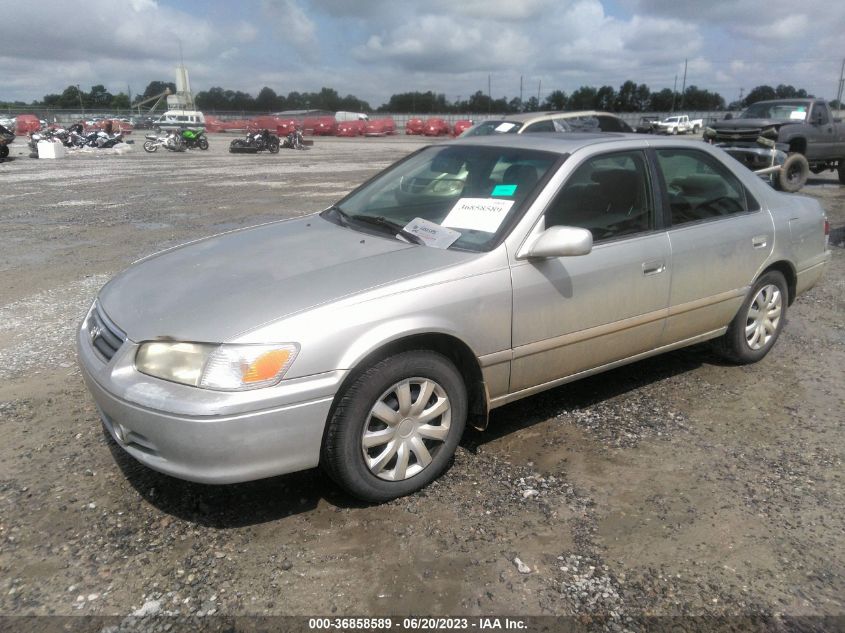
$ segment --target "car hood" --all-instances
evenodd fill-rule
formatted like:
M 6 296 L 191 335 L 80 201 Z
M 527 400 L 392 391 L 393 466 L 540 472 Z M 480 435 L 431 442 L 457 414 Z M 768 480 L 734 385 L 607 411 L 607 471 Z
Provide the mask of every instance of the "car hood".
M 108 317 L 134 341 L 169 339 L 203 342 L 226 342 L 251 329 L 314 307 L 399 280 L 453 265 L 477 256 L 473 253 L 445 250 L 408 244 L 392 237 L 368 234 L 341 227 L 315 215 L 311 215 L 211 237 L 154 255 L 133 265 L 111 280 L 100 292 L 99 302 Z
M 746 119 L 736 118 L 738 119 L 724 120 L 711 124 L 711 128 L 719 130 L 760 129 L 775 126 L 779 126 L 797 123 L 799 121 L 787 121 L 776 119 Z

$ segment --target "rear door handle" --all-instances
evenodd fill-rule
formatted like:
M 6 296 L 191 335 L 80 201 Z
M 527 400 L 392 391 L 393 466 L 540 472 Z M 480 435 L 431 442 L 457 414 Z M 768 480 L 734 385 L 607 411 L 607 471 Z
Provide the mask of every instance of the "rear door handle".
M 651 261 L 647 261 L 642 264 L 643 275 L 648 276 L 654 275 L 662 273 L 665 269 L 665 260 L 653 260 Z
M 767 246 L 768 238 L 765 234 L 760 236 L 756 236 L 752 238 L 752 244 L 753 248 L 763 248 Z

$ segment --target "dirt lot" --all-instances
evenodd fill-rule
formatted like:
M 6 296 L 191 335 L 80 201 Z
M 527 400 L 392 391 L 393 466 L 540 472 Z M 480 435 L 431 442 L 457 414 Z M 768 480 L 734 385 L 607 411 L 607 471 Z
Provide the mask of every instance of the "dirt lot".
M 467 432 L 450 472 L 423 492 L 376 508 L 352 502 L 317 470 L 241 485 L 214 487 L 181 482 L 148 470 L 127 457 L 104 433 L 74 361 L 73 330 L 103 283 L 131 261 L 165 247 L 220 231 L 320 210 L 368 176 L 425 142 L 411 139 L 317 139 L 314 149 L 249 156 L 226 153 L 229 137 L 212 135 L 210 152 L 144 154 L 139 145 L 126 154 L 73 156 L 61 161 L 31 161 L 22 142 L 12 145 L 13 160 L 0 165 L 3 194 L 0 224 L 0 615 L 32 615 L 223 614 L 377 615 L 381 614 L 576 615 L 587 628 L 641 630 L 643 617 L 692 614 L 725 617 L 763 615 L 766 628 L 787 627 L 780 616 L 845 616 L 845 489 L 843 479 L 845 388 L 845 190 L 831 174 L 813 178 L 803 193 L 820 198 L 834 226 L 834 258 L 822 283 L 795 303 L 774 353 L 753 367 L 727 366 L 702 346 L 672 353 L 545 393 L 495 411 L 487 433 Z M 518 556 L 531 570 L 521 574 L 514 561 Z

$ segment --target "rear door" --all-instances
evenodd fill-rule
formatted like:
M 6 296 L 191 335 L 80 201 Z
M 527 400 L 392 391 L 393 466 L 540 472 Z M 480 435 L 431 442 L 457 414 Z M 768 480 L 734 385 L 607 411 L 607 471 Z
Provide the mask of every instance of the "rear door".
M 770 213 L 762 208 L 732 171 L 715 156 L 707 151 L 686 147 L 657 147 L 652 154 L 665 190 L 664 204 L 671 252 L 671 287 L 667 323 L 661 344 L 671 344 L 714 332 L 728 325 L 740 306 L 758 272 L 772 251 L 774 228 Z

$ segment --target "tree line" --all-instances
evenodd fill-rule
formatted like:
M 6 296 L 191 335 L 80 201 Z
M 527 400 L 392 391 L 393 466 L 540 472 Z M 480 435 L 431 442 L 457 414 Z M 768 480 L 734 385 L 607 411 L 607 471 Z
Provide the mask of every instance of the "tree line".
M 744 98 L 727 104 L 720 94 L 691 85 L 680 93 L 667 88 L 653 93 L 647 85 L 628 80 L 616 89 L 611 86 L 583 86 L 569 94 L 561 90 L 554 90 L 541 100 L 534 95 L 526 99 L 501 97 L 494 99 L 480 90 L 464 99 L 448 100 L 444 94 L 432 92 L 407 92 L 392 95 L 387 102 L 377 108 L 379 112 L 434 114 L 470 112 L 481 113 L 486 112 L 509 113 L 552 110 L 599 110 L 615 112 L 663 112 L 685 110 L 737 110 L 762 100 L 781 98 L 801 98 L 810 96 L 805 89 L 782 84 L 777 86 L 761 85 L 750 90 Z M 352 95 L 341 96 L 335 89 L 324 87 L 318 92 L 289 92 L 285 97 L 265 85 L 254 98 L 250 93 L 215 87 L 196 93 L 195 98 L 198 109 L 212 113 L 218 111 L 270 112 L 287 110 L 316 109 L 335 111 L 374 112 L 370 104 Z M 4 103 L 2 107 L 19 107 L 29 105 L 58 109 L 125 110 L 136 103 L 160 94 L 169 88 L 172 93 L 176 90 L 175 83 L 157 80 L 149 83 L 144 91 L 133 99 L 125 93 L 112 94 L 102 85 L 95 85 L 87 92 L 75 85 L 68 86 L 62 93 L 45 95 L 41 101 Z M 158 110 L 167 109 L 163 99 Z M 840 107 L 835 101 L 830 105 Z

